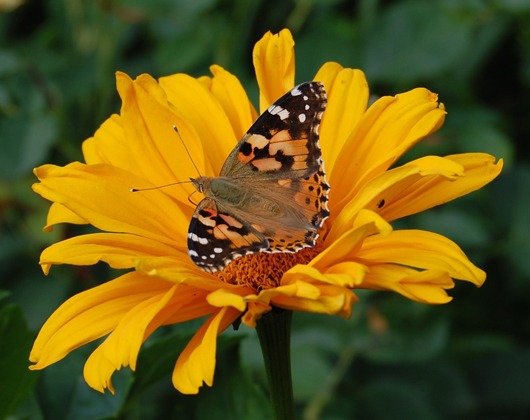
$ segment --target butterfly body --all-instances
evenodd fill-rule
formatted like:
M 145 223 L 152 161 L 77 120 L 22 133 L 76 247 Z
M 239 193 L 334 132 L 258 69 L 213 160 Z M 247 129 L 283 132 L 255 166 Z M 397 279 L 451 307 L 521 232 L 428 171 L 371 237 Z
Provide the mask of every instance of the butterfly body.
M 326 105 L 326 96 L 323 86 L 317 82 L 308 82 L 296 87 L 281 98 L 259 117 L 228 157 L 218 177 L 202 177 L 191 180 L 197 190 L 205 195 L 194 213 L 188 232 L 188 249 L 191 259 L 202 269 L 209 272 L 221 270 L 235 258 L 255 252 L 295 252 L 305 247 L 313 246 L 318 236 L 317 232 L 329 214 L 327 206 L 329 187 L 325 177 L 318 139 L 318 130 L 321 118 Z

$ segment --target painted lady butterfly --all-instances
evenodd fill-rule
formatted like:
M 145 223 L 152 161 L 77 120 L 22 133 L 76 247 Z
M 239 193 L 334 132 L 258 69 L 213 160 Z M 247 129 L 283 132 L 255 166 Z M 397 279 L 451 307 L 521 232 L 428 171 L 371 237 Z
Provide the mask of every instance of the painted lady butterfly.
M 320 82 L 308 82 L 297 86 L 268 108 L 255 122 L 227 158 L 218 177 L 201 177 L 191 180 L 196 189 L 206 197 L 198 204 L 190 224 L 188 234 L 188 252 L 194 263 L 204 271 L 213 272 L 224 269 L 231 261 L 244 255 L 260 252 L 296 252 L 302 248 L 314 246 L 318 235 L 318 231 L 329 214 L 327 203 L 330 186 L 326 180 L 319 144 L 319 126 L 327 102 L 325 89 Z

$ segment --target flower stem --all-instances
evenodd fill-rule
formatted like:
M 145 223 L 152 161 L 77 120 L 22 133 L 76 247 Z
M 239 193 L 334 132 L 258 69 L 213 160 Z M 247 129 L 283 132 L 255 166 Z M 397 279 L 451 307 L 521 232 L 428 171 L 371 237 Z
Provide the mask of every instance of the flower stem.
M 276 420 L 294 420 L 294 414 L 293 393 L 291 371 L 290 342 L 292 311 L 274 309 L 262 317 L 257 323 L 257 331 L 262 351 L 269 384 L 270 393 Z

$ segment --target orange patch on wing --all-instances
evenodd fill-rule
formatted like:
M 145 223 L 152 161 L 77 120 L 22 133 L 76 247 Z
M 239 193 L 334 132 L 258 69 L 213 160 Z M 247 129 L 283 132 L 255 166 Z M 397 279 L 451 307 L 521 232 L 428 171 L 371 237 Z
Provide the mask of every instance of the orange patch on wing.
M 257 224 L 253 224 L 250 226 L 256 230 L 261 233 L 264 233 L 266 229 L 262 226 Z
M 311 219 L 313 214 L 326 210 L 326 200 L 322 198 L 327 196 L 327 190 L 323 185 L 327 185 L 324 181 L 324 177 L 317 172 L 308 178 L 300 181 L 300 190 L 295 194 L 294 198 L 298 205 L 305 209 L 304 210 L 308 219 Z
M 292 166 L 291 169 L 294 170 L 303 170 L 308 168 L 307 161 L 305 158 L 304 160 L 300 161 L 295 161 Z
M 292 179 L 281 179 L 277 181 L 279 185 L 286 188 L 290 188 L 292 184 Z
M 227 224 L 228 226 L 238 228 L 238 229 L 242 227 L 243 227 L 242 223 L 233 217 L 227 214 L 219 214 L 219 217 L 223 219 Z
M 290 134 L 288 130 L 280 130 L 275 133 L 272 137 L 270 141 L 272 143 L 280 143 L 287 142 L 291 140 L 292 140 L 292 136 Z
M 217 213 L 212 209 L 205 208 L 201 210 L 204 212 L 208 212 L 210 214 L 207 216 L 203 216 L 199 213 L 197 217 L 200 222 L 205 225 L 210 227 L 214 227 L 216 223 L 214 218 L 213 216 Z
M 245 143 L 251 144 L 253 150 L 256 148 L 261 149 L 265 148 L 268 145 L 269 141 L 266 137 L 257 134 L 249 135 L 247 139 L 245 139 Z M 255 152 L 251 152 L 248 156 L 242 153 L 238 153 L 238 160 L 243 163 L 247 163 L 256 157 L 254 153 Z
M 269 150 L 271 155 L 275 155 L 278 151 L 282 151 L 284 155 L 292 156 L 301 155 L 308 155 L 309 151 L 307 147 L 307 139 L 300 139 L 298 140 L 293 140 L 283 143 L 273 143 L 269 146 Z
M 232 244 L 234 248 L 242 248 L 249 245 L 249 244 L 262 242 L 258 236 L 253 233 L 250 233 L 246 235 L 242 235 L 236 232 L 229 230 L 229 226 L 223 224 L 217 226 L 214 230 L 214 234 L 216 238 L 221 239 L 228 239 Z
M 281 168 L 282 164 L 274 158 L 265 158 L 261 159 L 258 159 L 251 162 L 251 164 L 261 171 L 270 171 L 277 170 Z
M 313 212 L 318 209 L 315 203 L 316 196 L 312 196 L 302 192 L 299 193 L 295 194 L 294 199 L 299 206 L 304 208 L 310 211 L 311 212 Z

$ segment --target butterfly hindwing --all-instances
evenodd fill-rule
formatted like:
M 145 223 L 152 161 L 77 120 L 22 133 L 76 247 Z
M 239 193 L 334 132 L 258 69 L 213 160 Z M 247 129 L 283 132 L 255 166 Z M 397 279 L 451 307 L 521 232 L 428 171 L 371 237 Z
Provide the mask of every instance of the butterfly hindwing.
M 222 269 L 232 260 L 238 256 L 242 256 L 251 253 L 263 251 L 268 248 L 268 242 L 262 235 L 234 216 L 219 210 L 215 200 L 206 197 L 199 203 L 190 223 L 188 238 L 188 253 L 195 264 L 205 271 L 214 272 Z

